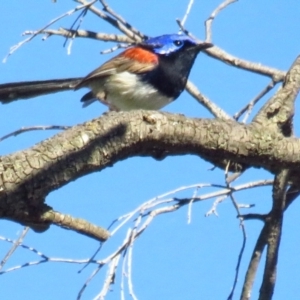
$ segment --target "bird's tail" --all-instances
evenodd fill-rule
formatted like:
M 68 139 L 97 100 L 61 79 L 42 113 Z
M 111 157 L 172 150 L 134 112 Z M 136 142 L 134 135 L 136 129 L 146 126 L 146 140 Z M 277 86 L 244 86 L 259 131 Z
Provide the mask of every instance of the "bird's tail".
M 22 99 L 26 99 L 39 96 L 46 94 L 49 94 L 67 90 L 72 90 L 83 78 L 67 78 L 68 79 L 34 81 L 20 82 L 0 84 L 0 102 L 4 104 L 10 103 L 10 102 Z

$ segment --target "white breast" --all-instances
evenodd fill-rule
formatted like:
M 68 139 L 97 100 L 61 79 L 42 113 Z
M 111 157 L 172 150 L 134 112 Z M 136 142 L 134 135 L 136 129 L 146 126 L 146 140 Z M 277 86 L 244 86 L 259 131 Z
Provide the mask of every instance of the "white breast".
M 140 81 L 137 75 L 127 72 L 123 72 L 111 76 L 105 80 L 104 86 L 102 87 L 102 91 L 106 96 L 105 102 L 110 106 L 119 110 L 129 110 L 138 109 L 153 110 L 157 110 L 172 102 L 173 98 L 172 98 L 159 94 L 156 89 L 151 86 L 151 85 L 144 82 Z

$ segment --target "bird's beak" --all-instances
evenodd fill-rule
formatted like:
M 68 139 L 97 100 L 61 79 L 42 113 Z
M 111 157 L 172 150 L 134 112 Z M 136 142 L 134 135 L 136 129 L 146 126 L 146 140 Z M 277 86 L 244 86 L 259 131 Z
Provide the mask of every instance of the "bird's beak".
M 212 43 L 206 42 L 203 42 L 199 43 L 196 45 L 195 46 L 198 51 L 200 51 L 210 48 L 214 46 Z

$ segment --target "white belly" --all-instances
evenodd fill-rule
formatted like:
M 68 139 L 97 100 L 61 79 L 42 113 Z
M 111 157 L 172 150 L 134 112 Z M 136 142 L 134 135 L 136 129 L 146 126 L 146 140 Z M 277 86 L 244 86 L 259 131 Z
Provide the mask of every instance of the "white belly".
M 128 72 L 123 72 L 111 76 L 107 79 L 106 79 L 102 90 L 106 96 L 105 102 L 110 106 L 118 110 L 129 110 L 138 109 L 153 110 L 157 110 L 172 102 L 173 98 L 168 97 L 160 94 L 150 85 L 144 82 L 141 82 L 136 75 Z

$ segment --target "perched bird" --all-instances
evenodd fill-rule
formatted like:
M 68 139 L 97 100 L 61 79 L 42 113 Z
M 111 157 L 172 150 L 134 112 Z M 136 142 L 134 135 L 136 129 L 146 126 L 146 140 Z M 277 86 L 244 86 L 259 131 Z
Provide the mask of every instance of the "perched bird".
M 98 100 L 109 107 L 113 111 L 139 109 L 158 110 L 176 99 L 184 89 L 192 66 L 199 52 L 213 46 L 211 43 L 203 42 L 199 43 L 187 35 L 175 34 L 170 34 L 148 39 L 143 42 L 127 49 L 118 55 L 111 59 L 83 78 L 76 78 L 53 80 L 20 82 L 16 83 L 0 84 L 0 102 L 7 103 L 20 99 L 25 99 L 51 93 L 72 89 L 76 90 L 83 87 L 87 87 L 92 90 L 84 95 L 81 100 L 84 107 Z

